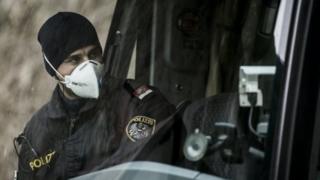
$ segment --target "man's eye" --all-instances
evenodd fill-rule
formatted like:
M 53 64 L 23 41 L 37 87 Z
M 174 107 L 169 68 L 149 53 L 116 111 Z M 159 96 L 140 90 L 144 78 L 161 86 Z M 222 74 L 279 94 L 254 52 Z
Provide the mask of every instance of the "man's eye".
M 82 60 L 78 57 L 71 57 L 66 60 L 67 63 L 71 63 L 75 64 L 81 61 Z
M 101 54 L 99 53 L 90 53 L 88 57 L 88 58 L 92 60 L 96 60 L 100 58 L 101 58 Z
M 97 56 L 97 55 L 93 53 L 89 54 L 88 58 L 92 60 L 98 57 Z
M 92 60 L 95 60 L 101 58 L 102 55 L 99 49 L 96 48 L 96 49 L 91 50 L 88 55 L 88 58 Z

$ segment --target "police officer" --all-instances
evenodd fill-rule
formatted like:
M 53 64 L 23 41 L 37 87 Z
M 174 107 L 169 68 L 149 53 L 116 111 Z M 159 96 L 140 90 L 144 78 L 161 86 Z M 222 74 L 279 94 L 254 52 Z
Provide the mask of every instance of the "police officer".
M 60 12 L 47 20 L 40 29 L 38 36 L 39 43 L 41 44 L 45 66 L 48 73 L 56 79 L 58 83 L 53 93 L 51 100 L 36 112 L 26 126 L 23 132 L 15 140 L 21 147 L 19 151 L 18 180 L 37 179 L 66 179 L 128 161 L 141 160 L 150 160 L 170 163 L 171 159 L 172 135 L 171 127 L 174 117 L 175 107 L 166 100 L 156 88 L 133 81 L 115 78 L 103 73 L 102 49 L 97 34 L 92 24 L 84 17 L 78 14 L 70 12 Z

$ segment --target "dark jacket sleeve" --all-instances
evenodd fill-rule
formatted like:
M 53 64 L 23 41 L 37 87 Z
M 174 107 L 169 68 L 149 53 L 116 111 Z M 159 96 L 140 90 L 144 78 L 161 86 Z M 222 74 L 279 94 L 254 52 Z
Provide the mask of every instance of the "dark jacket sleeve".
M 18 167 L 17 180 L 30 180 L 34 179 L 33 172 L 30 168 L 28 161 L 26 159 L 27 153 L 28 155 L 27 145 L 24 143 L 23 142 L 21 149 L 18 163 Z
M 39 158 L 39 143 L 43 141 L 43 134 L 45 128 L 46 130 L 44 123 L 43 124 L 44 119 L 43 117 L 46 112 L 45 113 L 46 107 L 47 106 L 44 106 L 36 112 L 28 122 L 25 127 L 23 133 L 19 135 L 16 139 L 20 144 L 20 150 L 18 153 L 18 168 L 17 179 L 20 180 L 26 180 L 33 179 L 31 180 L 40 179 L 36 177 L 36 173 L 37 171 L 35 167 L 34 168 L 35 164 L 31 163 L 36 159 Z
M 152 89 L 152 93 L 151 93 L 142 99 L 140 104 L 137 106 L 136 113 L 145 116 L 149 117 L 156 120 L 156 123 L 154 133 L 148 138 L 140 142 L 135 142 L 138 150 L 136 155 L 135 160 L 144 160 L 161 162 L 166 163 L 171 163 L 173 147 L 173 126 L 175 119 L 174 114 L 176 110 L 174 105 L 172 105 L 158 89 L 153 87 L 149 87 Z
M 18 153 L 18 167 L 17 180 L 30 180 L 34 179 L 34 173 L 31 168 L 30 166 L 30 162 L 35 156 L 32 151 L 30 145 L 27 143 L 30 143 L 30 135 L 29 126 L 27 125 L 22 134 L 17 137 L 21 147 L 19 152 Z
M 174 115 L 176 110 L 174 105 L 171 104 L 157 88 L 146 86 L 153 91 L 142 98 L 132 95 L 126 106 L 124 103 L 123 107 L 128 106 L 128 118 L 122 119 L 123 123 L 122 132 L 123 130 L 121 141 L 118 149 L 112 156 L 104 160 L 104 161 L 98 169 L 106 168 L 118 164 L 130 161 L 153 161 L 165 163 L 171 163 L 173 146 L 173 124 L 175 120 Z M 140 117 L 146 118 L 141 121 L 155 120 L 154 126 L 148 127 L 146 128 L 152 128 L 151 132 L 147 136 L 142 138 L 132 137 L 142 131 L 144 131 L 142 127 L 141 131 L 131 132 L 135 131 L 139 123 L 134 124 L 134 120 L 138 119 L 138 123 Z M 136 88 L 132 88 L 132 92 L 128 92 L 133 94 Z

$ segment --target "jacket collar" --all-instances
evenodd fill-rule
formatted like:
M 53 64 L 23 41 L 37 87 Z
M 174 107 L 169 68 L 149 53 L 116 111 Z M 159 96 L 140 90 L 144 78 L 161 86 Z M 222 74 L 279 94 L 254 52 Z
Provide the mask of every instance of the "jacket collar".
M 120 88 L 124 86 L 125 82 L 125 80 L 111 76 L 107 73 L 103 78 L 100 91 L 100 96 L 98 100 L 92 99 L 88 99 L 88 100 L 84 106 L 80 109 L 79 114 L 86 112 L 92 109 L 98 105 L 98 101 L 102 102 L 108 100 L 105 98 L 112 96 L 111 94 L 115 91 L 120 90 L 117 88 Z M 55 119 L 58 118 L 68 117 L 67 111 L 66 110 L 63 104 L 63 100 L 60 96 L 59 90 L 59 86 L 57 85 L 54 91 L 50 101 L 48 104 L 48 116 Z M 116 97 L 112 97 L 110 98 L 114 98 Z
M 57 85 L 50 100 L 48 104 L 48 116 L 51 118 L 55 119 L 59 118 L 68 117 L 68 114 L 63 104 L 63 101 L 61 96 L 60 98 L 59 87 L 58 85 Z M 97 100 L 91 99 L 89 99 L 83 106 L 80 110 L 79 113 L 80 114 L 94 108 L 97 103 Z

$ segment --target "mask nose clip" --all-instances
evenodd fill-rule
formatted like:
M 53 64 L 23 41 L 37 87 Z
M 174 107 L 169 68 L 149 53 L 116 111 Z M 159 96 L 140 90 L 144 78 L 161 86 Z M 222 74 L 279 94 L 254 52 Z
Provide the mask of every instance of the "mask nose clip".
M 97 62 L 93 60 L 89 60 L 89 62 L 97 66 L 99 64 Z

